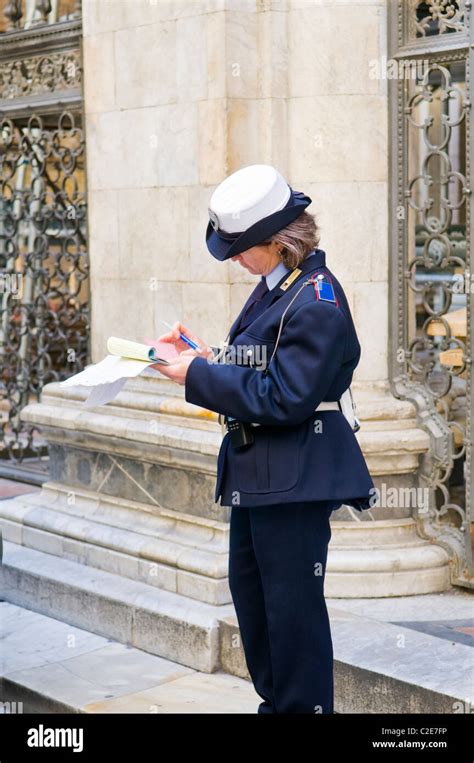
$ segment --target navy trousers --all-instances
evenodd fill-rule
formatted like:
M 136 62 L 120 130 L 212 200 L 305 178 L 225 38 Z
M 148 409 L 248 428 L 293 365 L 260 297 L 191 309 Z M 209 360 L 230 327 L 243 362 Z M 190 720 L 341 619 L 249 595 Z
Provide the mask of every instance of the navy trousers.
M 331 536 L 330 517 L 332 511 L 340 506 L 340 502 L 318 501 L 245 508 L 237 506 L 231 508 L 229 562 L 229 584 L 238 621 L 248 669 L 256 691 L 263 700 L 257 713 L 333 713 L 333 651 L 329 620 L 324 594 L 324 584 L 328 547 Z

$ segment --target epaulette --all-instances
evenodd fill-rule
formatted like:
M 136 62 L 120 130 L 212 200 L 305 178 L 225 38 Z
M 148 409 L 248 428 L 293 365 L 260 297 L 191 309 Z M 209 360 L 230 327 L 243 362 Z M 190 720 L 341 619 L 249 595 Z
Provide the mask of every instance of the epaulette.
M 311 275 L 309 279 L 314 287 L 316 299 L 323 302 L 329 302 L 339 306 L 339 302 L 336 295 L 330 276 L 327 274 L 319 273 Z

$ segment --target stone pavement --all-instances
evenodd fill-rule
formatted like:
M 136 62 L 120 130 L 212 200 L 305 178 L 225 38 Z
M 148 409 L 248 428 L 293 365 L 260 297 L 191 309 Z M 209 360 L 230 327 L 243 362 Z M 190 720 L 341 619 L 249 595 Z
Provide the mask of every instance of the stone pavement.
M 41 488 L 30 484 L 3 478 L 0 478 L 0 500 L 16 496 L 33 492 L 38 492 Z
M 328 606 L 337 608 L 342 605 L 345 610 L 363 617 L 369 617 L 381 621 L 398 625 L 447 640 L 453 644 L 458 643 L 474 647 L 474 592 L 460 587 L 453 587 L 446 592 L 416 596 L 344 600 L 327 598 Z
M 0 605 L 1 637 L 1 673 L 3 677 L 1 698 L 3 702 L 23 702 L 23 712 L 143 713 L 256 713 L 260 699 L 249 681 L 221 672 L 203 673 L 143 651 L 3 601 Z
M 400 597 L 363 599 L 327 599 L 334 647 L 336 708 L 339 712 L 388 713 L 474 713 L 474 600 L 472 591 L 453 587 L 443 593 Z
M 0 603 L 2 700 L 12 702 L 23 701 L 25 711 L 64 712 L 255 713 L 260 701 L 250 682 L 228 672 L 202 672 L 131 646 L 8 602 Z M 334 647 L 336 711 L 340 713 L 468 713 L 472 711 L 474 667 L 471 630 L 472 596 L 468 591 L 456 590 L 436 595 L 383 599 L 328 601 Z M 236 624 L 228 636 L 233 639 L 238 632 Z

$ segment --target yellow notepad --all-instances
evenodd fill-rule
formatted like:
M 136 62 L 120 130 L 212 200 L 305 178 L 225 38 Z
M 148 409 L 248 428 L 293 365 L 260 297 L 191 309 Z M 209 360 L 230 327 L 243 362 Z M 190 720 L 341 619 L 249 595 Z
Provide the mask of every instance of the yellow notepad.
M 148 344 L 140 343 L 116 337 L 109 337 L 107 341 L 108 355 L 100 362 L 89 365 L 82 371 L 59 383 L 63 387 L 84 386 L 93 388 L 83 405 L 87 407 L 106 404 L 116 397 L 128 379 L 137 376 L 154 363 L 168 365 L 170 360 L 179 355 L 174 343 L 169 343 L 157 341 Z
M 161 362 L 167 364 L 167 360 L 158 356 L 154 348 L 148 345 L 116 337 L 109 337 L 107 341 L 107 349 L 110 354 L 137 360 Z

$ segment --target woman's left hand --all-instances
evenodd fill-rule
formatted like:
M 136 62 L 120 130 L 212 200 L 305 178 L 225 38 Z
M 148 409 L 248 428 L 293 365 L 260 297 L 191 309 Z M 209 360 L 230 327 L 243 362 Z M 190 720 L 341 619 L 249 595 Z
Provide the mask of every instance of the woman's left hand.
M 203 357 L 207 359 L 213 355 L 212 351 L 210 347 L 205 347 L 199 352 L 192 349 L 188 349 L 180 353 L 178 357 L 170 360 L 169 365 L 159 364 L 153 364 L 148 366 L 158 371 L 172 380 L 181 385 L 185 384 L 187 373 L 189 366 L 195 357 Z

